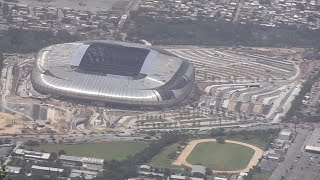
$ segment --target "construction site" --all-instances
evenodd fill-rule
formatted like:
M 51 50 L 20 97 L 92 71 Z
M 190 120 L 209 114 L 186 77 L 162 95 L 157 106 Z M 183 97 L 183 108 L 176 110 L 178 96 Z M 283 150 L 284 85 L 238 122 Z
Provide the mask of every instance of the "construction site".
M 32 134 L 37 133 L 51 133 L 68 134 L 112 131 L 130 133 L 140 131 L 182 129 L 209 129 L 217 127 L 240 127 L 279 123 L 290 107 L 293 100 L 300 90 L 301 83 L 306 80 L 312 71 L 319 67 L 319 62 L 304 60 L 300 57 L 304 49 L 243 48 L 236 48 L 174 47 L 160 47 L 181 58 L 192 62 L 196 68 L 196 86 L 194 92 L 198 97 L 191 100 L 189 105 L 182 105 L 158 111 L 146 111 L 127 109 L 122 109 L 116 106 L 101 106 L 73 99 L 53 98 L 48 94 L 41 94 L 33 89 L 30 79 L 30 73 L 32 69 L 35 54 L 20 55 L 16 54 L 5 54 L 5 58 L 1 81 L 2 85 L 2 96 L 1 111 L 6 123 L 1 123 L 0 134 L 19 134 L 25 132 Z

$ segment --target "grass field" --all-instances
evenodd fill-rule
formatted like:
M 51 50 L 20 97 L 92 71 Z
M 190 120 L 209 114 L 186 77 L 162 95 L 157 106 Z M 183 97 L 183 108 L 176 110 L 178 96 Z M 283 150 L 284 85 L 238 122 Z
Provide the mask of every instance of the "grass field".
M 175 144 L 171 144 L 173 145 L 168 146 L 165 148 L 158 154 L 154 157 L 152 159 L 150 164 L 153 166 L 155 166 L 167 168 L 174 167 L 170 164 L 175 160 L 168 157 L 169 154 L 174 153 L 177 151 L 177 147 L 180 145 L 177 143 Z
M 237 170 L 245 168 L 251 159 L 254 153 L 254 150 L 244 146 L 236 144 L 222 144 L 210 142 L 205 143 L 201 143 L 197 145 L 188 157 L 187 161 L 192 164 L 200 164 L 209 168 L 216 170 Z
M 139 152 L 140 152 L 148 146 L 148 143 L 144 142 L 136 142 L 132 141 L 128 142 L 120 141 L 112 141 L 114 142 L 96 143 L 87 144 L 69 145 L 61 145 L 57 144 L 51 145 L 41 145 L 38 147 L 32 147 L 35 151 L 40 151 L 44 150 L 46 152 L 58 152 L 58 151 L 63 149 L 67 154 L 68 155 L 83 156 L 99 158 L 102 158 L 106 160 L 125 160 L 129 155 L 133 155 Z

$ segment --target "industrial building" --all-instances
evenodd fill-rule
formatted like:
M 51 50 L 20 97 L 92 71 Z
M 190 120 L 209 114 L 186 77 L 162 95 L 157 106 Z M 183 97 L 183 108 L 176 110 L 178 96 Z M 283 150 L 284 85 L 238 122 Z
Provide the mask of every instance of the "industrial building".
M 174 105 L 186 99 L 193 88 L 195 79 L 195 71 L 194 67 L 189 61 L 181 59 L 164 50 L 149 46 L 121 42 L 105 41 L 93 41 L 88 42 L 80 42 L 61 44 L 50 46 L 43 49 L 39 52 L 36 58 L 31 76 L 31 80 L 34 89 L 43 94 L 48 94 L 58 98 L 65 98 L 80 99 L 101 105 L 119 104 L 124 105 L 144 107 L 166 107 Z
M 73 156 L 61 155 L 60 154 L 59 159 L 63 165 L 64 164 L 65 166 L 78 167 L 76 166 L 81 167 L 86 169 L 98 171 L 103 169 L 104 161 L 103 159 L 92 158 L 86 157 L 81 157 Z

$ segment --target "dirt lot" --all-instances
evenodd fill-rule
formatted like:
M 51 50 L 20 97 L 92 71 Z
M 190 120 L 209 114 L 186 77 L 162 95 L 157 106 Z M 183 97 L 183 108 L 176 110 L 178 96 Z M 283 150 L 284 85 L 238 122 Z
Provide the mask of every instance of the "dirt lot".
M 4 113 L 0 113 L 0 135 L 13 134 L 18 134 L 22 133 L 22 129 L 27 128 L 31 128 L 31 126 L 29 122 L 25 122 L 25 121 L 21 116 L 17 115 L 13 115 Z

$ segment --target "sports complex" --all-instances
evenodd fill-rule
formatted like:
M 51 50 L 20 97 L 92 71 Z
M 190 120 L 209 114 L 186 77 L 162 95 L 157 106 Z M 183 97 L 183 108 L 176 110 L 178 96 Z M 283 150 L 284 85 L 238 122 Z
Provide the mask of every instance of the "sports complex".
M 43 49 L 39 52 L 35 61 L 31 76 L 31 81 L 35 90 L 44 94 L 48 94 L 54 97 L 63 97 L 79 99 L 90 101 L 94 103 L 104 104 L 111 103 L 129 105 L 159 107 L 166 107 L 174 105 L 186 99 L 194 86 L 195 76 L 195 70 L 193 65 L 188 61 L 180 58 L 164 50 L 142 45 L 121 42 L 103 41 L 93 41 L 88 42 L 81 42 L 61 44 L 50 46 Z

